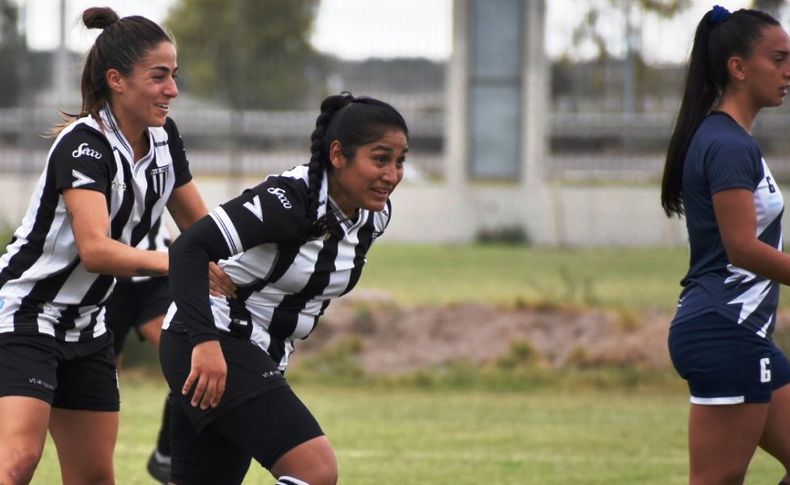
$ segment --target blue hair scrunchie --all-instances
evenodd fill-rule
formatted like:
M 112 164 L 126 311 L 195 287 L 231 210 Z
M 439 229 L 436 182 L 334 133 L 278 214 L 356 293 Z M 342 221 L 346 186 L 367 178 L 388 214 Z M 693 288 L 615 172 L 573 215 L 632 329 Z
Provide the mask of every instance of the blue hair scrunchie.
M 710 20 L 711 25 L 715 26 L 720 24 L 724 22 L 728 19 L 731 14 L 731 12 L 725 8 L 719 5 L 716 5 L 711 9 Z

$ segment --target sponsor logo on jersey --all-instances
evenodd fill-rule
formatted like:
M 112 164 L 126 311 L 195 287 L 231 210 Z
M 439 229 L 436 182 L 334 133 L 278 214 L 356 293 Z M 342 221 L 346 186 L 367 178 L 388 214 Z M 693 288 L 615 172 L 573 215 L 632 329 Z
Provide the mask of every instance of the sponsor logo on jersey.
M 85 175 L 76 169 L 72 169 L 72 176 L 74 177 L 74 181 L 72 183 L 72 187 L 75 188 L 88 184 L 95 183 L 95 180 Z
M 97 160 L 102 158 L 102 154 L 99 151 L 95 150 L 88 145 L 88 143 L 81 143 L 72 153 L 72 158 L 78 158 L 84 155 L 97 159 Z
M 284 208 L 288 209 L 292 208 L 292 205 L 286 196 L 284 190 L 280 188 L 267 188 L 267 192 L 276 196 Z
M 111 188 L 113 191 L 117 191 L 122 192 L 126 190 L 126 186 L 125 182 L 115 179 L 117 180 L 113 180 L 111 184 Z
M 151 188 L 157 195 L 161 197 L 164 193 L 168 175 L 169 169 L 169 165 L 161 167 L 152 168 L 149 173 L 151 178 L 150 184 Z
M 267 371 L 262 373 L 262 377 L 265 378 L 267 378 L 280 375 L 280 372 L 278 371 L 272 370 L 274 371 Z
M 167 140 L 164 140 L 160 141 L 155 141 L 154 144 L 154 148 L 158 148 L 163 146 L 167 146 L 168 145 L 168 141 Z
M 262 208 L 260 199 L 257 194 L 252 200 L 244 203 L 243 206 L 255 215 L 259 220 L 263 221 Z

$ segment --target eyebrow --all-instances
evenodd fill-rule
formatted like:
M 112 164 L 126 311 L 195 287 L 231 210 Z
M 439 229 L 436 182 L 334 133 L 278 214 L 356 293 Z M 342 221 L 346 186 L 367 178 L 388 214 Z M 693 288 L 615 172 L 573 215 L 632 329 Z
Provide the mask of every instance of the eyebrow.
M 149 71 L 158 71 L 163 73 L 167 73 L 171 72 L 171 70 L 168 66 L 154 66 L 150 68 L 149 67 Z M 178 67 L 175 67 L 172 71 L 174 73 L 178 72 Z
M 377 145 L 373 147 L 371 151 L 382 150 L 387 152 L 390 153 L 394 152 L 394 148 L 384 145 Z M 407 153 L 409 149 L 408 146 L 404 148 L 403 153 Z

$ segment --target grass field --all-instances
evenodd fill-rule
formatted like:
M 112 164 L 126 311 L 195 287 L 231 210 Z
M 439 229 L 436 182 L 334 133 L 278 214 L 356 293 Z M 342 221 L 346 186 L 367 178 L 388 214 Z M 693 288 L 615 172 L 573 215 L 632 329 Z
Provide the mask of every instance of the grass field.
M 297 360 L 289 374 L 295 389 L 313 410 L 336 448 L 343 485 L 501 484 L 687 484 L 686 422 L 688 407 L 685 385 L 668 369 L 657 375 L 635 369 L 603 369 L 597 375 L 571 369 L 528 371 L 522 375 L 492 375 L 461 367 L 448 377 L 431 370 L 398 381 L 366 376 L 364 383 L 305 376 Z M 493 245 L 455 246 L 376 244 L 356 293 L 383 290 L 402 306 L 440 305 L 469 302 L 508 306 L 558 306 L 624 308 L 630 311 L 673 308 L 687 264 L 686 250 L 620 249 L 546 249 Z M 119 485 L 152 483 L 143 469 L 155 439 L 165 392 L 163 383 L 138 370 L 122 372 L 122 399 L 121 432 L 115 456 Z M 775 483 L 782 474 L 779 465 L 759 450 L 747 476 L 747 484 Z M 57 463 L 51 442 L 33 483 L 43 485 L 59 482 Z M 246 484 L 272 484 L 268 473 L 253 465 Z
M 420 389 L 413 386 L 377 387 L 344 386 L 298 383 L 293 386 L 316 415 L 335 446 L 340 466 L 342 484 L 380 485 L 469 484 L 493 483 L 510 484 L 686 484 L 687 465 L 685 427 L 687 412 L 686 394 L 681 385 L 642 389 L 555 389 L 547 387 L 524 392 L 496 392 L 481 390 Z M 151 379 L 129 374 L 122 381 L 123 405 L 120 436 L 116 454 L 118 484 L 151 484 L 143 468 L 156 434 L 164 387 Z M 781 474 L 780 467 L 761 451 L 757 453 L 747 479 L 748 484 L 776 483 Z M 33 483 L 47 485 L 60 482 L 53 447 L 50 443 Z M 245 484 L 273 484 L 267 472 L 254 465 Z
M 371 288 L 389 292 L 397 303 L 403 305 L 435 305 L 459 302 L 476 302 L 506 305 L 541 304 L 630 308 L 673 308 L 680 289 L 679 282 L 687 269 L 688 257 L 686 249 L 555 249 L 497 245 L 407 245 L 382 243 L 374 246 L 369 254 L 368 262 L 359 285 L 360 289 Z

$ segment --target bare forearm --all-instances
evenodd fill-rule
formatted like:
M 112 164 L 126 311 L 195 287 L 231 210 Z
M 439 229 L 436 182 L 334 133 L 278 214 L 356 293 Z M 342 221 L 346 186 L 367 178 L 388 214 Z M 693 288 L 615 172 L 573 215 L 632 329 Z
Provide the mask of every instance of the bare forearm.
M 121 277 L 142 276 L 160 276 L 168 274 L 168 256 L 166 252 L 141 250 L 111 239 L 104 240 L 80 251 L 83 263 L 88 271 L 95 273 L 108 274 Z
M 728 250 L 728 258 L 732 264 L 741 268 L 785 285 L 790 285 L 790 255 L 779 250 L 759 240 L 755 240 L 740 247 Z

